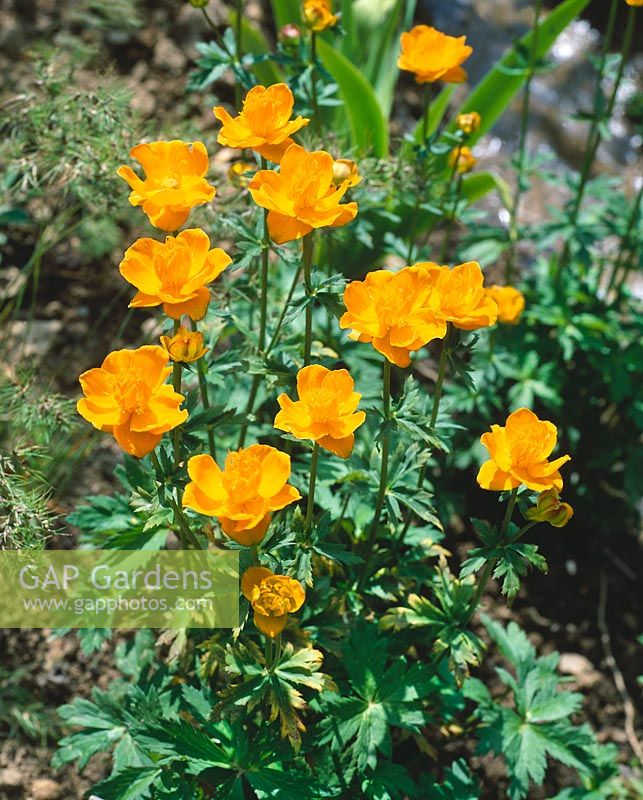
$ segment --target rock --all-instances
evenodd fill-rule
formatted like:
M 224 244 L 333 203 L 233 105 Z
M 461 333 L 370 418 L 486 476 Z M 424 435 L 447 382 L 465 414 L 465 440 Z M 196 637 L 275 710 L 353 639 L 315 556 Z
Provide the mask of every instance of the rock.
M 560 659 L 559 668 L 562 673 L 572 675 L 576 680 L 579 686 L 583 688 L 588 688 L 596 684 L 601 679 L 601 675 L 587 657 L 577 653 L 562 653 Z
M 0 788 L 7 788 L 11 789 L 20 787 L 22 784 L 22 773 L 15 767 L 8 767 L 0 771 Z
M 45 778 L 46 779 L 37 779 L 32 782 L 30 793 L 33 799 L 34 800 L 57 800 L 61 797 L 62 791 L 62 786 L 54 780 Z
M 168 38 L 164 36 L 160 36 L 154 49 L 153 61 L 158 66 L 167 69 L 176 73 L 181 73 L 184 69 L 187 63 L 187 58 L 183 51 Z

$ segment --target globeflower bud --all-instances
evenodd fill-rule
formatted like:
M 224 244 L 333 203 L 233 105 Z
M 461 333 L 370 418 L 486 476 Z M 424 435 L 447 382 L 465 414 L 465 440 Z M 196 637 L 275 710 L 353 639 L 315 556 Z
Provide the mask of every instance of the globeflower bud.
M 292 48 L 296 47 L 300 44 L 302 33 L 300 28 L 296 25 L 292 23 L 288 23 L 281 28 L 278 34 L 278 40 L 285 48 Z
M 477 162 L 470 148 L 466 146 L 463 146 L 453 149 L 449 155 L 449 165 L 456 170 L 457 174 L 464 174 L 470 172 Z
M 189 0 L 190 5 L 194 7 L 195 8 L 206 8 L 211 0 Z
M 526 515 L 527 519 L 536 522 L 546 522 L 554 527 L 559 528 L 565 527 L 573 515 L 573 509 L 570 504 L 560 501 L 557 489 L 550 489 L 540 493 L 536 506 L 527 510 Z
M 479 128 L 481 123 L 481 116 L 476 112 L 471 112 L 458 115 L 457 120 L 457 128 L 467 134 L 475 133 Z
M 337 24 L 339 16 L 332 13 L 332 0 L 304 0 L 302 12 L 302 17 L 305 25 L 314 32 L 321 32 Z
M 338 159 L 334 161 L 333 170 L 333 184 L 339 186 L 347 181 L 350 189 L 361 182 L 362 178 L 359 174 L 358 166 L 354 161 L 347 159 Z
M 176 334 L 171 337 L 161 335 L 160 339 L 162 346 L 168 354 L 171 360 L 175 362 L 188 363 L 196 361 L 204 355 L 208 349 L 204 347 L 203 333 L 195 331 L 191 332 L 181 325 Z
M 252 176 L 256 170 L 256 166 L 248 162 L 240 161 L 232 164 L 228 171 L 228 178 L 233 185 L 238 188 L 247 188 L 252 178 Z

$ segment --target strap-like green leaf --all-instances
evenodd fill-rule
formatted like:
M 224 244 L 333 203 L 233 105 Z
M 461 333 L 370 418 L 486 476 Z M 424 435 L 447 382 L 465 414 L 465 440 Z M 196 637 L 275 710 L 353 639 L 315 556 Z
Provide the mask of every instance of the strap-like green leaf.
M 301 19 L 300 0 L 271 0 L 271 4 L 276 27 L 278 31 L 283 26 L 288 23 L 301 24 Z
M 318 53 L 324 67 L 331 75 L 338 85 L 345 112 L 348 119 L 352 144 L 359 154 L 371 154 L 384 159 L 388 154 L 388 127 L 372 87 L 363 75 L 355 66 L 330 44 L 321 39 L 318 42 Z

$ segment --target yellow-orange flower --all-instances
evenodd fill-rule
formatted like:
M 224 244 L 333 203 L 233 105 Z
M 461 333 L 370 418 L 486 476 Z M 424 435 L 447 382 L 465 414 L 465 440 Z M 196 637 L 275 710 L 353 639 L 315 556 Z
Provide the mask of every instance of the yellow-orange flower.
M 474 112 L 463 113 L 457 116 L 457 127 L 468 135 L 475 132 L 480 128 L 481 120 L 481 115 L 474 111 Z
M 161 345 L 168 354 L 171 360 L 175 362 L 188 363 L 196 361 L 204 355 L 208 350 L 204 345 L 203 333 L 196 331 L 188 331 L 185 327 L 181 326 L 173 336 L 160 336 Z
M 205 515 L 217 517 L 225 534 L 242 545 L 249 546 L 261 541 L 269 525 L 272 512 L 283 508 L 300 499 L 298 490 L 287 483 L 291 472 L 290 456 L 267 445 L 256 444 L 227 455 L 223 471 L 209 454 L 191 457 L 188 462 L 188 473 L 192 481 L 187 484 L 183 497 L 183 505 Z
M 630 6 L 639 7 L 643 6 L 643 0 L 626 0 L 626 3 Z
M 466 36 L 454 37 L 446 35 L 428 25 L 417 25 L 408 32 L 402 33 L 401 38 L 402 51 L 397 63 L 400 69 L 414 73 L 418 83 L 432 83 L 438 81 L 457 83 L 465 81 L 468 75 L 461 65 L 467 60 L 474 50 L 466 44 Z
M 204 179 L 208 169 L 208 154 L 202 142 L 187 143 L 179 140 L 166 142 L 161 141 L 136 145 L 130 152 L 130 156 L 140 162 L 145 172 L 145 179 L 141 179 L 129 166 L 121 166 L 116 173 L 127 182 L 132 190 L 128 201 L 134 206 L 141 206 L 153 225 L 165 231 L 175 231 L 185 222 L 192 208 L 212 200 L 217 190 Z
M 339 456 L 346 459 L 354 449 L 354 432 L 364 421 L 366 417 L 365 412 L 356 410 L 362 395 L 354 391 L 354 381 L 346 369 L 330 370 L 320 365 L 310 365 L 301 369 L 297 376 L 297 391 L 299 399 L 293 402 L 284 392 L 277 398 L 281 409 L 276 416 L 274 423 L 276 428 L 290 433 L 300 439 L 310 439 Z
M 450 167 L 455 168 L 458 174 L 464 174 L 470 172 L 477 162 L 477 160 L 469 147 L 463 145 L 455 148 L 449 153 L 448 162 Z
M 127 251 L 119 267 L 122 277 L 139 290 L 130 303 L 129 307 L 154 307 L 162 304 L 164 312 L 173 319 L 179 319 L 184 313 L 194 320 L 202 319 L 207 309 L 211 294 L 207 287 L 233 260 L 220 248 L 209 249 L 211 243 L 206 233 L 200 229 L 187 229 L 174 237 L 169 235 L 164 243 L 148 238 L 140 238 Z
M 283 82 L 266 87 L 260 85 L 252 88 L 246 96 L 241 113 L 234 118 L 222 107 L 215 107 L 213 111 L 216 118 L 223 123 L 217 139 L 218 143 L 233 148 L 251 148 L 268 160 L 279 163 L 289 146 L 293 143 L 291 135 L 308 124 L 310 120 L 301 116 L 291 119 L 294 103 L 294 97 L 289 87 Z
M 407 267 L 397 272 L 379 270 L 370 272 L 363 281 L 354 281 L 348 284 L 344 293 L 344 302 L 347 310 L 340 319 L 340 328 L 352 328 L 351 337 L 363 342 L 369 342 L 392 363 L 405 368 L 410 364 L 410 353 L 419 349 L 432 339 L 445 337 L 447 323 L 437 314 L 434 271 L 417 267 Z
M 478 262 L 468 262 L 451 268 L 428 262 L 418 264 L 418 268 L 425 270 L 433 277 L 435 287 L 433 304 L 439 317 L 461 329 L 472 330 L 492 325 L 497 321 L 498 309 L 496 302 L 488 295 L 483 287 L 484 276 Z
M 541 493 L 538 497 L 536 506 L 527 510 L 525 515 L 529 520 L 537 522 L 546 522 L 554 527 L 559 528 L 565 527 L 571 519 L 574 513 L 572 506 L 569 504 L 560 500 L 558 489 L 552 488 Z
M 261 170 L 256 173 L 249 186 L 249 190 L 255 202 L 269 211 L 267 219 L 270 236 L 276 243 L 280 244 L 301 238 L 317 228 L 342 226 L 352 221 L 358 212 L 357 204 L 352 202 L 341 205 L 340 201 L 349 187 L 349 181 L 345 181 L 337 188 L 333 183 L 333 158 L 325 151 L 309 152 L 294 143 L 288 149 L 281 162 L 280 171 Z
M 339 19 L 339 15 L 333 14 L 333 7 L 332 0 L 304 0 L 302 14 L 303 20 L 306 26 L 315 32 L 320 32 L 336 25 Z
M 159 443 L 164 433 L 185 422 L 188 416 L 187 410 L 179 410 L 184 397 L 164 382 L 171 371 L 168 354 L 159 346 L 144 346 L 134 350 L 120 350 L 110 353 L 99 368 L 90 369 L 82 374 L 79 379 L 85 397 L 80 399 L 77 404 L 78 413 L 100 431 L 112 433 L 123 450 L 132 455 L 141 457 L 152 451 Z
M 542 421 L 531 411 L 525 408 L 521 408 L 509 415 L 505 427 L 491 425 L 491 432 L 484 433 L 480 440 L 489 452 L 491 459 L 482 464 L 477 477 L 478 483 L 482 488 L 497 491 L 508 490 L 524 485 L 533 490 L 541 492 L 550 489 L 562 490 L 563 481 L 558 469 L 571 458 L 568 454 L 551 461 L 547 461 L 557 443 L 557 427 L 549 421 Z
M 525 307 L 525 299 L 523 294 L 518 290 L 513 287 L 507 286 L 492 285 L 486 289 L 487 294 L 496 302 L 498 309 L 498 321 L 502 323 L 515 324 L 519 321 L 521 315 Z
M 274 639 L 282 631 L 287 623 L 289 614 L 298 611 L 305 601 L 305 591 L 300 582 L 287 576 L 277 575 L 265 567 L 251 567 L 246 570 L 241 579 L 241 590 L 243 594 L 253 607 L 255 625 L 263 633 Z
M 355 186 L 362 181 L 357 164 L 353 161 L 348 159 L 338 159 L 334 161 L 333 170 L 333 183 L 337 186 L 341 186 L 344 182 L 348 182 L 349 189 Z

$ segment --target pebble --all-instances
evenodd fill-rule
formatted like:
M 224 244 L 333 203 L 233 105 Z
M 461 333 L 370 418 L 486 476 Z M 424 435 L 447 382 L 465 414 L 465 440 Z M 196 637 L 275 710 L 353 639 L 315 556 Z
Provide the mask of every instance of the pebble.
M 62 786 L 54 780 L 45 778 L 46 779 L 37 779 L 32 782 L 30 793 L 33 799 L 34 800 L 57 800 L 61 797 L 62 791 Z
M 16 788 L 21 786 L 22 782 L 22 773 L 15 767 L 8 767 L 0 770 L 0 788 Z
M 601 680 L 601 675 L 587 657 L 577 653 L 562 653 L 560 657 L 559 668 L 560 672 L 571 675 L 575 678 L 579 686 L 583 688 L 588 688 L 594 685 Z

